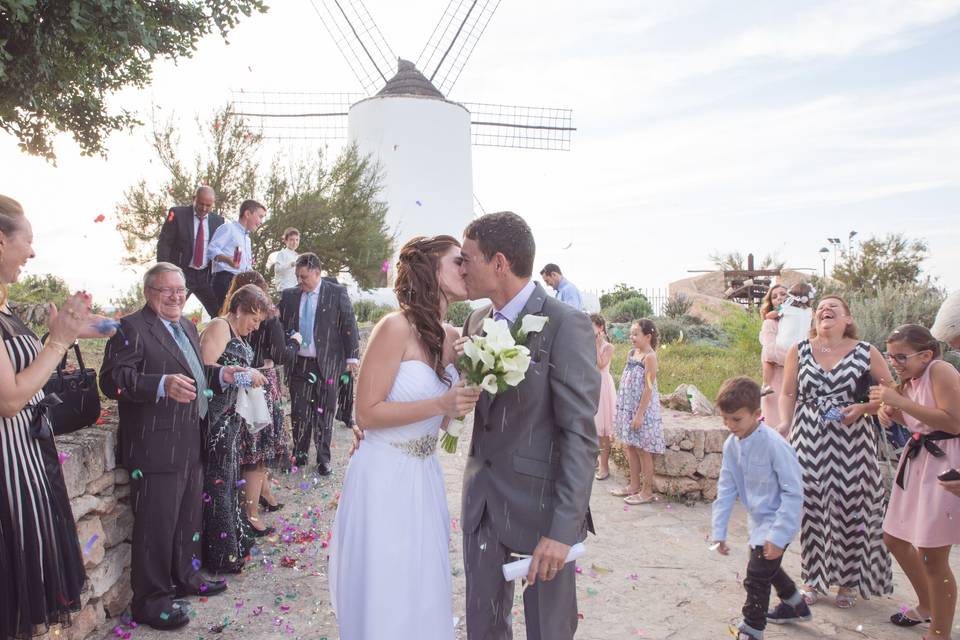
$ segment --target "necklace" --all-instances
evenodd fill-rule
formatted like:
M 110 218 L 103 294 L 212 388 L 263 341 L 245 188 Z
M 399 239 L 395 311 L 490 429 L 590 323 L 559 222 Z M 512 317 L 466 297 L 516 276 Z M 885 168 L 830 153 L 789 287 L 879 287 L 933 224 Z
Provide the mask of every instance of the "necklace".
M 822 354 L 827 353 L 831 353 L 832 349 L 832 347 L 828 346 L 824 346 L 821 340 L 819 338 L 818 341 L 817 347 L 820 353 Z

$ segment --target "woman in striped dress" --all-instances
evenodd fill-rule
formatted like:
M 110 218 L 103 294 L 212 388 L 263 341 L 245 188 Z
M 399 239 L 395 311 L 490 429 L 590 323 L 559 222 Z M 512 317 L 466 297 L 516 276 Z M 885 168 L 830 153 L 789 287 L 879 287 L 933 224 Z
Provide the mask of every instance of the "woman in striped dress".
M 51 624 L 69 625 L 70 612 L 80 610 L 80 593 L 86 578 L 75 527 L 51 429 L 39 405 L 44 398 L 42 388 L 68 347 L 91 322 L 88 295 L 76 294 L 67 299 L 59 313 L 51 315 L 50 338 L 45 346 L 6 306 L 6 286 L 15 281 L 27 260 L 33 257 L 31 227 L 17 202 L 0 194 L 0 328 L 5 348 L 0 349 L 0 577 L 0 637 L 4 640 L 28 638 L 45 633 Z
M 834 603 L 841 608 L 852 608 L 859 593 L 862 597 L 892 593 L 891 559 L 883 543 L 884 492 L 877 456 L 877 439 L 871 416 L 880 405 L 867 404 L 870 381 L 889 383 L 892 378 L 881 353 L 869 343 L 857 340 L 857 330 L 845 300 L 829 295 L 821 300 L 814 315 L 813 337 L 790 348 L 786 358 L 780 406 L 782 419 L 793 422 L 780 427 L 781 432 L 789 432 L 803 471 L 805 490 L 804 510 L 801 528 L 801 574 L 805 584 L 804 597 L 811 604 L 832 586 L 839 587 Z

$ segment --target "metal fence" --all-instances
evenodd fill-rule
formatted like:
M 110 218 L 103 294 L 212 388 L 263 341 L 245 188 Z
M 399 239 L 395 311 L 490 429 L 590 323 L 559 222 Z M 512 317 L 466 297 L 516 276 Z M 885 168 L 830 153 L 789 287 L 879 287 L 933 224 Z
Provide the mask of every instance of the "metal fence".
M 652 306 L 654 316 L 663 316 L 664 308 L 669 298 L 668 289 L 664 288 L 636 288 L 640 293 L 645 296 Z M 599 305 L 599 299 L 603 294 L 611 292 L 607 290 L 586 290 L 590 297 L 596 298 Z

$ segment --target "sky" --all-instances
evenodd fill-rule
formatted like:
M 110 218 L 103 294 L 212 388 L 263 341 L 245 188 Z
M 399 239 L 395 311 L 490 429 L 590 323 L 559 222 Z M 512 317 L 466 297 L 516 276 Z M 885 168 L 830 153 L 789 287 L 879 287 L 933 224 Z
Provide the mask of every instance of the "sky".
M 960 283 L 960 0 L 833 0 L 828 2 L 575 0 L 503 0 L 448 98 L 452 100 L 572 108 L 575 131 L 570 152 L 473 147 L 474 193 L 485 211 L 512 210 L 527 218 L 537 239 L 537 265 L 555 261 L 582 290 L 602 291 L 621 281 L 640 288 L 663 288 L 693 270 L 708 269 L 712 252 L 775 253 L 791 267 L 820 270 L 826 238 L 904 233 L 930 243 L 925 270 L 951 291 Z M 307 0 L 272 0 L 270 12 L 244 20 L 225 42 L 215 36 L 203 40 L 193 58 L 157 63 L 150 87 L 124 90 L 111 97 L 110 106 L 137 111 L 148 126 L 110 136 L 107 157 L 83 158 L 68 134 L 57 137 L 58 166 L 20 153 L 14 138 L 0 132 L 0 192 L 20 200 L 34 226 L 36 256 L 26 273 L 55 273 L 104 302 L 136 282 L 140 272 L 123 264 L 124 248 L 114 226 L 123 191 L 142 179 L 155 184 L 164 177 L 148 143 L 152 113 L 179 123 L 184 149 L 196 153 L 196 117 L 207 118 L 236 91 L 361 92 L 361 87 Z M 415 61 L 447 4 L 445 0 L 365 0 L 368 9 L 395 54 Z M 270 148 L 299 155 L 310 151 L 312 143 Z

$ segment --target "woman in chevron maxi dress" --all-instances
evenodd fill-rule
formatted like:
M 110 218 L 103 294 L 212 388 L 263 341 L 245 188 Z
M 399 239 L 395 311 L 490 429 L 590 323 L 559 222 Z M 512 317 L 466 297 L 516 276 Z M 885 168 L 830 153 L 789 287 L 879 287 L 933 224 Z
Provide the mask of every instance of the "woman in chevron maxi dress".
M 860 401 L 868 392 L 870 378 L 881 383 L 891 381 L 891 376 L 880 352 L 868 343 L 857 340 L 857 332 L 846 302 L 836 296 L 821 299 L 814 317 L 813 337 L 792 348 L 787 356 L 780 410 L 784 420 L 793 415 L 791 440 L 803 470 L 805 497 L 800 539 L 801 549 L 801 575 L 805 584 L 804 595 L 810 604 L 833 585 L 839 588 L 834 604 L 841 608 L 852 608 L 858 594 L 865 598 L 892 592 L 891 559 L 883 543 L 884 491 L 877 456 L 876 432 L 870 414 L 877 408 Z

